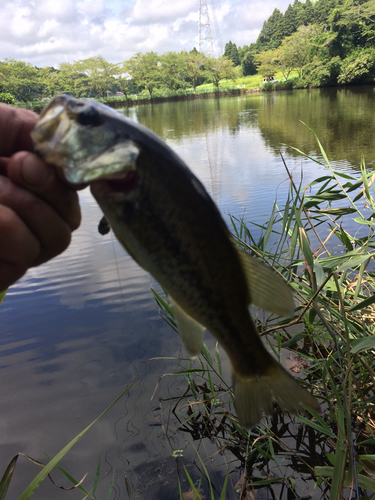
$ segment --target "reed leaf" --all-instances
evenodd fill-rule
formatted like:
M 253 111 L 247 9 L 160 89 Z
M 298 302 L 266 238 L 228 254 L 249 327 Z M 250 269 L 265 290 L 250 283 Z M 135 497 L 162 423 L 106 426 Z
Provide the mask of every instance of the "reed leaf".
M 58 463 L 87 431 L 113 406 L 126 394 L 135 383 L 139 379 L 137 378 L 126 388 L 116 400 L 111 403 L 96 419 L 66 445 L 42 470 L 34 479 L 28 486 L 20 496 L 18 500 L 28 500 L 40 485 L 41 483 Z
M 5 497 L 9 487 L 13 474 L 18 458 L 18 453 L 10 462 L 7 467 L 1 479 L 0 484 L 0 500 L 5 500 Z

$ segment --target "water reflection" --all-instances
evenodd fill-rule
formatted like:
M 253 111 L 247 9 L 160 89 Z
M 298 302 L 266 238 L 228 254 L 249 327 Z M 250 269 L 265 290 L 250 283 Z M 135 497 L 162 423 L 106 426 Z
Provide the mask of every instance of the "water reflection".
M 115 469 L 115 498 L 125 498 L 124 471 L 130 478 L 132 484 L 142 497 L 154 498 L 172 498 L 178 495 L 174 474 L 176 460 L 171 457 L 174 449 L 184 449 L 184 464 L 192 458 L 192 449 L 177 431 L 165 433 L 168 417 L 158 400 L 173 393 L 181 383 L 181 379 L 171 377 L 161 383 L 154 399 L 150 401 L 160 376 L 177 368 L 168 360 L 147 361 L 154 357 L 177 356 L 182 352 L 177 336 L 160 318 L 149 288 L 157 285 L 126 254 L 111 234 L 103 237 L 96 230 L 102 214 L 87 189 L 80 196 L 83 213 L 83 226 L 75 233 L 70 249 L 53 261 L 31 271 L 9 291 L 1 307 L 0 368 L 2 446 L 0 450 L 0 472 L 20 449 L 40 460 L 45 460 L 44 452 L 53 455 L 87 425 L 138 375 L 142 377 L 126 396 L 61 463 L 78 478 L 89 472 L 93 478 L 99 451 L 103 460 L 103 473 L 108 473 L 100 488 L 104 499 Z M 151 128 L 170 144 L 201 179 L 225 215 L 229 212 L 261 223 L 269 217 L 275 197 L 281 205 L 290 185 L 278 152 L 283 151 L 288 164 L 298 181 L 303 166 L 305 184 L 325 168 L 309 162 L 281 144 L 293 145 L 315 156 L 320 154 L 313 136 L 299 119 L 315 130 L 337 169 L 356 170 L 363 152 L 369 164 L 374 156 L 371 134 L 374 127 L 374 88 L 363 87 L 356 89 L 337 89 L 275 93 L 237 98 L 212 99 L 136 107 L 123 111 Z M 20 460 L 16 479 L 9 491 L 9 498 L 17 498 L 37 471 Z M 66 494 L 46 483 L 37 494 L 39 499 L 66 498 Z M 225 475 L 227 468 L 220 464 L 216 475 Z M 70 498 L 80 498 L 77 492 L 70 492 Z M 207 338 L 208 346 L 213 347 L 213 338 Z M 216 453 L 213 445 L 207 452 Z
M 213 133 L 222 133 L 230 137 L 242 134 L 247 130 L 260 135 L 266 149 L 270 148 L 278 156 L 283 144 L 296 147 L 309 154 L 320 157 L 320 151 L 312 134 L 307 127 L 311 128 L 319 138 L 330 158 L 336 162 L 342 162 L 343 168 L 358 167 L 362 154 L 366 153 L 368 164 L 372 164 L 375 154 L 373 136 L 375 124 L 375 86 L 365 86 L 363 87 L 303 90 L 297 92 L 289 91 L 251 95 L 245 97 L 189 101 L 142 106 L 123 111 L 152 129 L 166 141 L 178 142 L 209 136 Z M 250 144 L 246 156 L 256 156 L 262 164 L 262 148 L 252 148 Z M 295 158 L 300 157 L 294 150 L 287 151 Z

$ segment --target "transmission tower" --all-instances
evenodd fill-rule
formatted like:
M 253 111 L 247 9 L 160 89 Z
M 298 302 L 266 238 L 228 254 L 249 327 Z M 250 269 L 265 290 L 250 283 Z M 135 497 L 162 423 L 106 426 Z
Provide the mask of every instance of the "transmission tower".
M 202 53 L 213 56 L 214 54 L 213 41 L 212 37 L 208 6 L 207 0 L 199 0 L 199 52 Z

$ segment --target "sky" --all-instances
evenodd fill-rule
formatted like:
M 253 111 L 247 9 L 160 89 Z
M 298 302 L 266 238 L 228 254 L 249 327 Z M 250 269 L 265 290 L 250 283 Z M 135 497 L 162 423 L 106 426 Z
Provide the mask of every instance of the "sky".
M 13 58 L 28 62 L 39 67 L 52 66 L 56 67 L 63 62 L 71 62 L 99 55 L 103 56 L 107 61 L 114 63 L 125 61 L 138 52 L 154 51 L 160 54 L 170 51 L 190 50 L 199 43 L 199 0 L 0 0 L 1 9 L 0 26 L 0 59 Z M 240 47 L 255 42 L 264 22 L 272 13 L 275 7 L 284 12 L 291 0 L 206 0 L 214 47 L 215 55 L 221 55 L 226 43 L 230 40 Z M 203 36 L 209 31 L 203 26 Z

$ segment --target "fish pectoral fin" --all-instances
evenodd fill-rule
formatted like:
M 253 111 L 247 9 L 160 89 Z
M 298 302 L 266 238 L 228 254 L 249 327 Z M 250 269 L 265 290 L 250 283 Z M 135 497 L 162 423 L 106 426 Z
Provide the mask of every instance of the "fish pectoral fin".
M 205 327 L 196 321 L 181 308 L 170 295 L 169 300 L 172 306 L 174 313 L 174 318 L 176 322 L 179 334 L 185 349 L 190 357 L 194 357 L 198 356 L 202 348 Z
M 236 246 L 237 251 L 245 274 L 250 296 L 250 303 L 260 308 L 271 312 L 280 316 L 287 317 L 292 315 L 294 308 L 293 296 L 289 288 L 280 276 L 276 274 L 268 267 L 258 260 L 252 257 L 246 252 Z
M 103 216 L 98 225 L 98 231 L 101 235 L 105 235 L 109 233 L 111 229 L 111 228 L 110 224 L 105 216 Z

